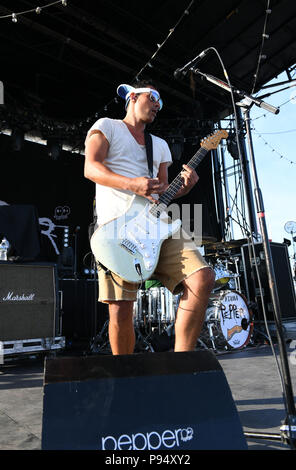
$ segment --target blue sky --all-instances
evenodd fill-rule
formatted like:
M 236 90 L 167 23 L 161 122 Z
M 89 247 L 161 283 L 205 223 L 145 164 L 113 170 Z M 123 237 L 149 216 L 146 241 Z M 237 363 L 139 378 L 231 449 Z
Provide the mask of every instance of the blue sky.
M 285 232 L 284 227 L 287 221 L 296 221 L 296 85 L 285 90 L 279 91 L 288 85 L 278 85 L 275 87 L 269 88 L 261 91 L 258 96 L 268 93 L 275 93 L 264 100 L 270 104 L 280 107 L 280 113 L 275 115 L 253 105 L 250 112 L 252 129 L 252 135 L 259 186 L 262 192 L 265 210 L 265 215 L 269 239 L 275 242 L 283 242 L 284 237 L 291 240 L 291 236 Z M 283 73 L 276 78 L 269 83 L 277 83 L 288 80 L 286 73 Z M 235 230 L 236 238 L 242 238 L 242 233 L 238 233 L 236 226 Z M 289 249 L 290 257 L 294 256 L 292 246 Z

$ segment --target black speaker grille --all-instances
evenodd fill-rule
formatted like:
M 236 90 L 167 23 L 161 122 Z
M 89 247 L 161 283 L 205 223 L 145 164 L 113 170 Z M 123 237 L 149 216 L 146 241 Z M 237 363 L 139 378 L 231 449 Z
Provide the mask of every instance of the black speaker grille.
M 16 264 L 4 262 L 0 264 L 0 341 L 52 337 L 56 335 L 57 294 L 56 283 L 56 269 L 55 265 L 30 264 Z
M 275 275 L 275 280 L 278 292 L 281 314 L 283 319 L 296 317 L 296 312 L 295 291 L 292 277 L 291 268 L 288 255 L 287 245 L 273 242 L 270 245 Z M 259 290 L 259 285 L 254 266 L 255 262 L 252 256 L 252 267 L 250 264 L 248 246 L 244 245 L 242 248 L 242 256 L 246 269 L 245 286 L 246 294 L 252 302 L 256 300 L 259 308 L 260 319 L 263 320 L 263 312 Z M 255 243 L 256 260 L 259 272 L 264 295 L 264 303 L 266 310 L 268 321 L 274 321 L 273 307 L 268 278 L 267 268 L 264 251 L 263 243 Z

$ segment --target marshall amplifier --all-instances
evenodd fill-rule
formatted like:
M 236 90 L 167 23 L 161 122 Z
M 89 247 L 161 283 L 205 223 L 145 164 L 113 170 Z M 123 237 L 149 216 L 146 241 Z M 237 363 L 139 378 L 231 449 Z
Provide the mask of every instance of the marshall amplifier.
M 54 338 L 59 332 L 60 327 L 59 322 L 58 294 L 56 268 L 55 264 L 32 263 L 28 264 L 18 264 L 7 262 L 0 262 L 0 342 L 6 342 L 12 340 L 24 340 L 36 338 Z
M 242 286 L 245 294 L 249 301 L 257 302 L 258 308 L 259 320 L 263 320 L 263 311 L 259 285 L 255 267 L 257 264 L 263 293 L 263 299 L 266 312 L 267 320 L 272 321 L 274 320 L 272 300 L 269 285 L 267 269 L 264 248 L 262 243 L 255 243 L 255 248 L 256 260 L 253 255 L 250 260 L 248 245 L 242 245 L 241 250 L 242 257 L 241 274 Z M 282 319 L 295 319 L 296 315 L 296 309 L 295 292 L 288 253 L 287 245 L 285 244 L 270 242 L 271 253 L 275 275 L 275 280 L 278 292 L 281 313 Z

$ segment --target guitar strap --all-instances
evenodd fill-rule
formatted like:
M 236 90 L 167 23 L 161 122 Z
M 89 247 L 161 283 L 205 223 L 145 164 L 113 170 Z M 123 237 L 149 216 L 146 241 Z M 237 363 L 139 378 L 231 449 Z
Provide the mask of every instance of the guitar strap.
M 97 219 L 96 202 L 96 198 L 94 198 L 93 201 L 93 222 L 89 225 L 88 230 L 88 234 L 89 240 L 90 240 L 93 234 L 97 227 Z
M 149 173 L 150 178 L 153 178 L 153 147 L 152 138 L 151 134 L 147 131 L 145 131 L 144 135 L 145 139 L 145 143 L 147 156 L 147 160 Z M 96 204 L 96 200 L 94 197 L 93 204 L 93 222 L 90 224 L 89 229 L 89 240 L 97 227 L 97 219 Z
M 144 134 L 145 138 L 145 143 L 147 156 L 147 160 L 149 173 L 150 178 L 153 178 L 153 147 L 152 138 L 151 134 L 147 131 L 146 130 Z

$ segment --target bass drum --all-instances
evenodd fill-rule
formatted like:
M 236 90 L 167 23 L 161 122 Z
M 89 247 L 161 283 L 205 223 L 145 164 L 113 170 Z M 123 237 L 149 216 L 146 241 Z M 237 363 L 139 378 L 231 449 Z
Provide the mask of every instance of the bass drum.
M 253 330 L 252 312 L 249 309 L 245 297 L 240 293 L 234 290 L 221 291 L 212 295 L 207 309 L 203 331 L 201 339 L 210 347 L 217 349 L 239 349 L 245 347 L 249 343 Z

